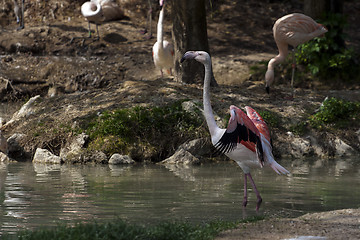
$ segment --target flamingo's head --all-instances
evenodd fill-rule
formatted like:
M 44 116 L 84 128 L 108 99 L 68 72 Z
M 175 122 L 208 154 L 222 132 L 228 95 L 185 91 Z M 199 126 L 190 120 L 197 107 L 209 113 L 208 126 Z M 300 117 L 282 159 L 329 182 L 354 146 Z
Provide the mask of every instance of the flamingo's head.
M 165 0 L 159 0 L 160 9 L 161 8 L 162 8 L 165 2 Z
M 181 59 L 181 63 L 188 59 L 194 59 L 199 62 L 203 64 L 204 64 L 210 61 L 210 57 L 208 53 L 204 51 L 187 51 L 183 56 Z
M 328 29 L 323 25 L 319 23 L 318 25 L 319 25 L 320 30 L 323 34 L 319 36 L 323 37 L 325 34 L 326 33 L 328 32 Z
M 265 85 L 266 91 L 269 95 L 270 91 L 270 87 L 274 81 L 274 70 L 269 70 L 269 68 L 266 72 L 265 77 Z
M 101 13 L 101 7 L 100 3 L 96 2 L 85 2 L 81 7 L 81 11 L 82 15 L 86 18 L 90 18 L 96 16 Z

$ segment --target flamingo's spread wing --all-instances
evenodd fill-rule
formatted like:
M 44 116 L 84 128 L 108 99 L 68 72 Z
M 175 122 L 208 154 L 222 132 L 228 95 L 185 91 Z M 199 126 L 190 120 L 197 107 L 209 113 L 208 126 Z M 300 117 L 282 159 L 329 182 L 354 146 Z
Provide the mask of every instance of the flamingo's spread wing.
M 254 124 L 260 133 L 270 142 L 270 133 L 269 129 L 267 125 L 261 116 L 252 108 L 248 106 L 245 107 L 247 114 L 247 115 Z
M 218 142 L 214 145 L 218 150 L 223 153 L 227 153 L 235 149 L 238 143 L 243 145 L 252 151 L 257 153 L 260 164 L 263 166 L 264 161 L 262 144 L 260 137 L 260 133 L 254 124 L 246 114 L 240 109 L 235 106 L 230 106 L 230 114 L 231 116 L 229 120 L 228 126 L 225 132 Z

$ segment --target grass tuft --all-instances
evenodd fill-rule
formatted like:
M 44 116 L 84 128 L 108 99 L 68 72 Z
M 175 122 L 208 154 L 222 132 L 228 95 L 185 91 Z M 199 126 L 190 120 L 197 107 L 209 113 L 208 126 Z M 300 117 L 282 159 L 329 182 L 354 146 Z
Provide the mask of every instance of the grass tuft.
M 7 240 L 13 239 L 26 240 L 46 240 L 50 239 L 57 240 L 66 240 L 70 239 L 85 240 L 108 240 L 112 239 L 123 240 L 174 240 L 202 240 L 213 239 L 221 232 L 227 230 L 236 228 L 240 222 L 234 222 L 224 221 L 220 220 L 202 224 L 192 224 L 188 222 L 164 222 L 154 226 L 143 226 L 134 224 L 130 224 L 120 219 L 111 222 L 102 224 L 96 223 L 79 223 L 74 226 L 61 225 L 51 228 L 42 228 L 31 231 L 31 230 L 20 231 L 15 235 L 4 235 L 2 239 Z M 243 222 L 252 222 L 264 219 L 264 217 L 254 217 L 240 221 Z

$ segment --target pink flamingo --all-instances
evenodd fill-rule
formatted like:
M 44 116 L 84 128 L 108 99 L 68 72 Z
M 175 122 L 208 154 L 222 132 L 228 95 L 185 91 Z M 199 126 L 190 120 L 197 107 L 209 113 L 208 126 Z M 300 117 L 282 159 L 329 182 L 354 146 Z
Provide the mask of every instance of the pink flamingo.
M 21 9 L 20 11 L 20 6 L 18 4 L 16 0 L 13 0 L 14 6 L 14 11 L 17 21 L 17 23 L 20 23 L 20 26 L 16 29 L 19 30 L 20 30 L 24 28 L 24 0 L 21 1 L 22 5 L 21 4 Z
M 94 23 L 96 24 L 96 28 L 98 39 L 100 39 L 98 28 L 98 25 L 105 22 L 116 20 L 120 19 L 124 17 L 124 14 L 115 0 L 91 0 L 89 1 L 84 3 L 81 7 L 81 12 L 83 16 L 87 19 L 88 23 L 89 33 L 89 37 L 91 37 L 90 23 Z
M 210 100 L 210 82 L 212 74 L 212 70 L 211 59 L 208 53 L 203 51 L 188 51 L 182 57 L 181 62 L 187 59 L 194 59 L 204 65 L 205 69 L 205 74 L 203 92 L 204 115 L 210 132 L 212 144 L 221 152 L 237 163 L 244 172 L 244 195 L 243 206 L 246 207 L 247 203 L 247 178 L 249 178 L 257 198 L 256 210 L 259 210 L 262 199 L 253 179 L 250 172 L 250 168 L 262 167 L 266 165 L 270 166 L 276 173 L 288 174 L 289 173 L 286 169 L 276 162 L 273 156 L 269 130 L 266 124 L 260 115 L 255 110 L 250 107 L 246 106 L 247 115 L 241 110 L 235 106 L 230 106 L 230 117 L 227 129 L 222 129 L 218 127 L 215 121 Z
M 278 19 L 275 23 L 273 27 L 273 33 L 275 41 L 279 51 L 279 54 L 274 58 L 269 61 L 267 70 L 265 76 L 266 86 L 266 90 L 269 94 L 270 87 L 274 80 L 274 66 L 283 62 L 288 54 L 288 45 L 291 45 L 293 48 L 293 56 L 291 87 L 293 88 L 294 75 L 295 71 L 295 61 L 294 50 L 297 46 L 302 44 L 314 38 L 322 35 L 327 32 L 326 28 L 320 24 L 316 22 L 310 17 L 300 13 L 294 13 L 282 17 Z
M 169 74 L 172 75 L 172 68 L 174 64 L 174 46 L 169 41 L 165 40 L 163 40 L 163 24 L 165 4 L 165 0 L 160 0 L 159 2 L 161 9 L 157 26 L 157 42 L 153 45 L 153 49 L 152 51 L 153 55 L 153 59 L 156 69 L 160 69 L 161 75 L 161 77 L 163 77 L 163 73 L 162 69 L 167 69 Z

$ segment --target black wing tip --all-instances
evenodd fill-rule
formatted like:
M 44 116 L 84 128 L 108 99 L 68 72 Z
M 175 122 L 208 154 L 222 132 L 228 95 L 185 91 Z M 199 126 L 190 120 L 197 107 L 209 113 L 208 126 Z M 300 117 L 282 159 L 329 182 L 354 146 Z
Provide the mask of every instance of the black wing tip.
M 264 166 L 265 161 L 264 156 L 263 149 L 261 141 L 261 139 L 258 135 L 257 137 L 256 146 L 256 151 L 259 161 L 262 167 L 263 166 Z

